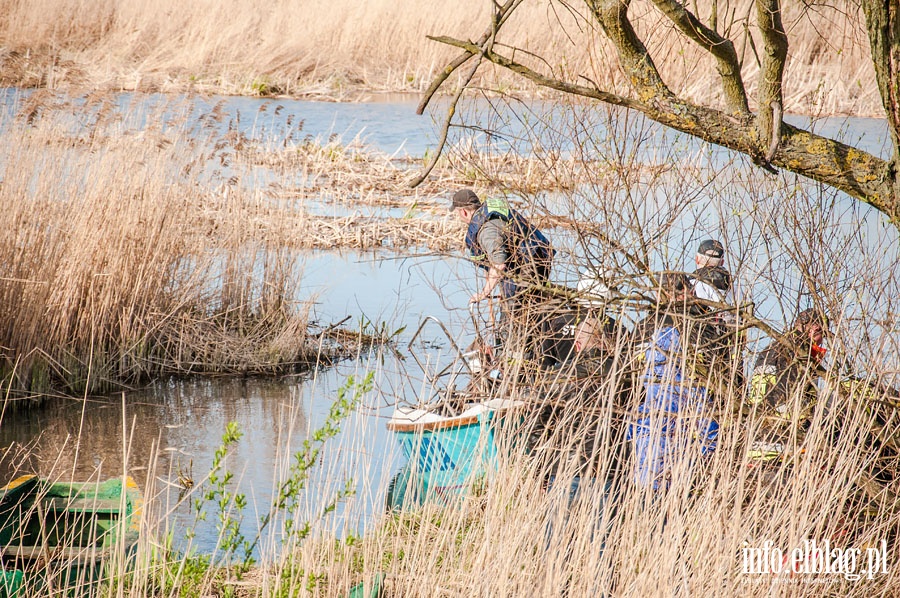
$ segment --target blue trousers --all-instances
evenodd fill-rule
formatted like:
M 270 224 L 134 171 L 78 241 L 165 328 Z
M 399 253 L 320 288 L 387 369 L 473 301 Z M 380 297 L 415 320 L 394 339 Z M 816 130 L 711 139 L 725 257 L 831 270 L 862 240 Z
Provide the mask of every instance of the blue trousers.
M 711 406 L 706 389 L 669 384 L 645 383 L 646 399 L 638 408 L 640 416 L 630 427 L 628 436 L 632 443 L 634 462 L 633 479 L 639 486 L 657 489 L 669 486 L 674 464 L 686 459 L 690 462 L 715 451 L 719 425 L 707 415 Z

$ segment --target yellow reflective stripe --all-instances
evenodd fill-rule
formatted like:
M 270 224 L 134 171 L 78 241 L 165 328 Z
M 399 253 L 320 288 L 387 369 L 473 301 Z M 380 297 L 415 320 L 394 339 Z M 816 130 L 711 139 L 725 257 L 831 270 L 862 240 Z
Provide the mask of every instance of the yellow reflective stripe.
M 770 461 L 781 457 L 781 452 L 760 450 L 754 450 L 752 449 L 748 451 L 747 456 L 750 459 L 760 461 Z
M 0 490 L 11 490 L 16 488 L 35 477 L 32 473 L 28 475 L 24 475 L 17 478 L 10 482 L 4 487 Z
M 762 402 L 769 389 L 775 385 L 777 381 L 776 376 L 772 374 L 757 374 L 751 377 L 748 398 L 748 403 L 755 405 Z
M 784 453 L 784 447 L 780 443 L 758 442 L 754 442 L 749 448 L 747 452 L 747 458 L 758 461 L 770 461 L 782 457 Z
M 504 199 L 496 198 L 488 198 L 486 201 L 486 208 L 488 213 L 496 213 L 508 218 L 510 215 L 510 209 L 508 204 Z
M 865 382 L 856 380 L 844 380 L 839 383 L 844 391 L 850 395 L 858 398 L 873 399 L 876 395 L 875 389 L 870 385 Z

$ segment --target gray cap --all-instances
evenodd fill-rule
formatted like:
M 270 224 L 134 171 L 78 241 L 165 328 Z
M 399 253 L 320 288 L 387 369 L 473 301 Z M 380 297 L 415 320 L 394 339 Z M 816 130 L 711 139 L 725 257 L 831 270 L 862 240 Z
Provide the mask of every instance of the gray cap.
M 463 207 L 477 206 L 481 204 L 481 201 L 475 192 L 470 189 L 466 188 L 465 189 L 461 189 L 454 193 L 451 202 L 451 210 Z

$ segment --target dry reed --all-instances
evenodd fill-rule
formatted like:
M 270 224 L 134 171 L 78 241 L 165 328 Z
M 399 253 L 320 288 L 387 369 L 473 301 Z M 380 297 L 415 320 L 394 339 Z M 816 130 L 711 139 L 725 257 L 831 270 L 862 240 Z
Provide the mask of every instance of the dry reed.
M 847 393 L 817 407 L 805 436 L 798 441 L 804 450 L 781 463 L 756 466 L 745 457 L 748 444 L 763 414 L 740 409 L 740 395 L 717 396 L 715 413 L 721 425 L 717 449 L 701 468 L 690 451 L 670 463 L 674 479 L 668 491 L 651 491 L 632 482 L 628 457 L 610 495 L 582 478 L 584 501 L 568 508 L 566 495 L 572 472 L 560 471 L 549 491 L 541 483 L 547 474 L 516 442 L 506 446 L 498 468 L 490 473 L 488 484 L 457 499 L 430 501 L 419 507 L 388 515 L 366 514 L 368 497 L 382 497 L 388 479 L 391 448 L 371 445 L 380 418 L 364 417 L 347 420 L 344 439 L 324 458 L 308 499 L 293 514 L 301 521 L 313 521 L 312 536 L 301 543 L 265 544 L 263 562 L 239 580 L 215 566 L 199 576 L 175 573 L 175 585 L 163 592 L 160 579 L 174 571 L 189 570 L 188 557 L 172 554 L 168 563 L 159 560 L 166 531 L 167 489 L 156 485 L 158 462 L 150 462 L 143 541 L 134 576 L 123 595 L 134 597 L 195 595 L 280 596 L 286 595 L 345 596 L 353 585 L 383 576 L 386 596 L 578 595 L 665 596 L 681 593 L 724 596 L 894 595 L 900 582 L 895 564 L 899 556 L 896 482 L 871 484 L 873 463 L 882 456 L 868 442 L 872 432 L 873 405 Z M 887 548 L 888 570 L 855 579 L 850 568 L 833 573 L 745 573 L 743 550 L 769 542 L 787 552 L 810 538 L 840 548 Z M 601 469 L 618 460 L 629 444 L 624 432 L 641 397 L 633 395 L 617 415 L 611 395 L 594 397 L 603 422 L 623 421 L 603 427 L 593 453 Z M 322 518 L 316 498 L 361 466 L 366 473 L 341 514 Z M 576 425 L 556 442 L 560 451 L 578 451 L 587 430 Z M 537 399 L 529 387 L 510 381 L 497 395 L 533 403 Z M 362 538 L 346 535 L 348 523 L 373 516 Z M 528 408 L 509 420 L 508 432 L 515 433 L 532 412 Z M 385 399 L 377 389 L 364 397 L 364 408 L 373 409 Z M 378 358 L 359 367 L 380 369 Z M 276 424 L 289 430 L 297 424 L 286 420 Z M 51 464 L 48 471 L 63 476 L 64 470 Z M 855 571 L 868 566 L 863 555 Z M 189 501 L 198 489 L 181 498 Z M 116 583 L 108 595 L 123 587 Z
M 371 466 L 340 514 L 320 517 L 321 486 L 309 487 L 308 502 L 297 507 L 297 521 L 314 521 L 310 537 L 301 543 L 264 546 L 264 561 L 249 580 L 235 582 L 220 571 L 209 571 L 192 586 L 202 596 L 236 589 L 249 595 L 345 595 L 353 584 L 386 573 L 389 596 L 464 595 L 593 595 L 852 596 L 895 595 L 898 591 L 898 470 L 896 440 L 897 319 L 900 276 L 890 256 L 896 255 L 897 234 L 842 198 L 788 178 L 754 176 L 715 161 L 697 168 L 670 146 L 649 157 L 627 147 L 643 143 L 646 131 L 608 124 L 603 135 L 573 139 L 586 156 L 606 155 L 608 168 L 583 170 L 579 187 L 533 198 L 532 210 L 560 215 L 575 228 L 570 240 L 556 239 L 560 266 L 612 268 L 623 295 L 615 300 L 627 325 L 640 317 L 633 291 L 646 294 L 655 286 L 646 279 L 651 271 L 684 269 L 699 238 L 718 237 L 728 246 L 728 263 L 755 318 L 783 330 L 799 308 L 813 304 L 828 310 L 834 322 L 823 389 L 840 387 L 846 370 L 874 383 L 876 393 L 825 393 L 804 425 L 797 421 L 786 459 L 763 467 L 750 463 L 746 452 L 766 414 L 747 408 L 739 384 L 717 395 L 713 408 L 721 427 L 717 449 L 701 468 L 693 452 L 673 461 L 671 489 L 657 493 L 634 484 L 629 472 L 616 478 L 618 495 L 604 503 L 596 489 L 582 506 L 564 516 L 569 472 L 563 472 L 550 492 L 541 487 L 546 473 L 513 445 L 485 488 L 448 505 L 438 501 L 377 520 L 360 539 L 343 537 L 349 522 L 367 518 L 366 498 L 383 496 L 391 470 L 370 440 L 381 419 L 360 417 L 346 428 L 344 444 L 321 462 L 321 483 L 338 486 L 366 458 Z M 253 290 L 237 247 L 269 248 L 301 237 L 287 208 L 272 205 L 270 196 L 231 184 L 213 196 L 161 173 L 183 172 L 190 159 L 166 166 L 180 140 L 150 131 L 135 148 L 126 137 L 112 136 L 96 147 L 88 137 L 70 143 L 41 117 L 10 135 L 27 159 L 20 162 L 54 176 L 36 176 L 26 167 L 7 175 L 0 197 L 28 198 L 28 211 L 5 200 L 3 218 L 15 216 L 3 230 L 21 232 L 2 244 L 11 257 L 23 253 L 23 269 L 10 271 L 10 288 L 24 294 L 46 263 L 67 263 L 65 280 L 93 280 L 109 270 L 137 290 L 156 287 L 138 284 L 117 259 L 141 250 L 141 262 L 171 264 L 153 250 L 159 244 L 188 254 L 182 278 L 206 290 L 190 276 L 204 251 L 213 253 L 217 277 L 213 303 L 239 310 Z M 806 538 L 844 548 L 887 547 L 888 569 L 872 576 L 744 574 L 743 551 L 770 543 L 784 552 L 799 547 Z M 107 304 L 123 299 L 100 280 L 50 304 L 37 289 L 26 304 L 10 292 L 11 308 L 64 314 L 47 327 L 49 335 L 64 324 L 78 332 L 88 325 L 71 313 L 98 323 L 87 331 L 101 333 L 128 318 L 92 308 L 102 297 Z M 64 199 L 80 197 L 72 163 L 90 174 L 110 196 L 135 197 L 130 178 L 142 173 L 140 188 L 168 199 L 164 210 L 132 200 L 141 217 L 126 209 L 115 216 L 125 235 L 111 225 L 117 203 L 93 194 L 74 211 Z M 139 598 L 162 594 L 154 580 L 152 527 L 129 595 Z M 607 469 L 628 443 L 623 427 L 606 426 L 593 455 Z M 536 394 L 512 373 L 496 395 L 533 402 Z M 364 397 L 368 409 L 399 400 L 386 383 Z M 744 359 L 749 368 L 763 334 L 751 330 Z M 620 411 L 627 425 L 635 416 L 640 394 L 634 394 Z M 52 243 L 54 234 L 78 239 L 85 252 Z M 39 235 L 52 259 L 37 260 L 31 235 Z M 145 237 L 173 225 L 161 212 L 177 214 L 177 234 Z M 609 383 L 595 406 L 612 418 Z M 585 431 L 575 427 L 559 448 L 572 450 Z M 157 313 L 140 302 L 132 310 L 142 322 Z M 144 293 L 162 301 L 158 313 L 174 313 L 164 294 Z M 137 158 L 124 169 L 114 157 L 118 150 Z M 83 210 L 90 214 L 91 226 L 76 227 Z M 61 309 L 81 299 L 80 309 Z M 56 159 L 44 165 L 45 151 Z
M 222 121 L 202 138 L 168 122 L 187 108 L 177 102 L 150 110 L 148 127 L 135 128 L 128 122 L 144 109 L 139 99 L 129 111 L 114 106 L 113 97 L 98 93 L 71 101 L 46 93 L 35 93 L 21 103 L 18 115 L 2 132 L 4 235 L 3 303 L 6 315 L 5 372 L 11 388 L 40 394 L 54 388 L 77 392 L 144 380 L 158 373 L 230 372 L 249 373 L 278 371 L 316 359 L 317 348 L 305 342 L 306 315 L 296 301 L 300 271 L 297 250 L 340 248 L 374 249 L 429 248 L 440 252 L 457 248 L 462 240 L 461 225 L 446 214 L 446 194 L 459 186 L 488 184 L 522 192 L 571 189 L 585 168 L 602 169 L 602 164 L 483 154 L 469 147 L 444 159 L 428 184 L 412 191 L 406 184 L 417 161 L 386 156 L 355 143 L 307 141 L 295 147 L 272 149 L 263 141 L 252 140 Z M 253 187 L 248 171 L 262 164 L 275 175 L 265 188 Z M 553 215 L 535 218 L 543 226 L 572 226 L 572 219 Z M 219 106 L 197 119 L 211 124 L 224 118 Z M 306 185 L 285 184 L 300 172 Z M 382 213 L 385 207 L 402 209 L 396 216 Z M 367 205 L 378 211 L 370 216 L 359 212 Z M 320 215 L 332 205 L 338 216 Z
M 112 107 L 110 98 L 88 98 L 87 105 L 54 106 L 51 99 L 32 96 L 16 121 L 5 125 L 0 143 L 2 227 L 0 238 L 4 263 L 0 291 L 3 307 L 3 372 L 6 390 L 38 394 L 54 389 L 78 394 L 146 380 L 161 373 L 256 373 L 281 371 L 316 361 L 319 348 L 307 334 L 306 308 L 296 299 L 300 271 L 296 253 L 248 234 L 244 221 L 224 217 L 208 229 L 203 185 L 208 184 L 209 162 L 225 157 L 174 126 L 163 132 L 162 120 L 173 116 L 163 110 L 146 116 L 154 123 L 140 132 L 129 130 L 123 114 Z M 217 207 L 234 217 L 245 198 L 226 194 Z
M 0 5 L 4 18 L 0 25 L 0 84 L 58 89 L 116 89 L 217 92 L 265 95 L 285 94 L 340 99 L 360 98 L 360 90 L 422 91 L 455 52 L 424 37 L 428 34 L 474 39 L 489 25 L 489 4 L 475 1 L 436 5 L 414 1 L 356 3 L 288 0 L 261 7 L 247 0 L 220 2 L 128 2 L 113 0 L 85 5 L 74 0 L 4 1 Z M 785 111 L 812 114 L 882 115 L 860 9 L 854 4 L 842 4 L 832 7 L 785 6 L 785 25 L 791 40 L 785 79 Z M 538 67 L 573 77 L 585 77 L 611 90 L 625 85 L 610 48 L 583 13 L 585 6 L 550 3 L 525 3 L 503 29 L 499 42 L 545 57 Z M 670 85 L 687 96 L 715 103 L 719 97 L 716 70 L 709 56 L 689 43 L 647 3 L 637 2 L 630 8 L 638 30 L 647 34 L 648 46 L 657 58 Z M 716 6 L 719 28 L 734 40 L 752 96 L 758 71 L 757 49 L 763 47 L 758 37 L 754 45 L 745 35 L 745 24 L 754 27 L 755 13 L 752 1 L 729 3 L 700 3 L 693 7 L 706 20 Z M 509 90 L 522 83 L 505 71 L 484 67 L 475 83 L 484 88 Z

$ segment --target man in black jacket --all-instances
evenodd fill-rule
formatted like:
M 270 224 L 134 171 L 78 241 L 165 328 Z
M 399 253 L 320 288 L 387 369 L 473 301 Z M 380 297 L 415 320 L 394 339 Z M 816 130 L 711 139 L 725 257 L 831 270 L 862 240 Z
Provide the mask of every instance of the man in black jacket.
M 577 286 L 578 295 L 574 301 L 552 311 L 542 317 L 539 348 L 542 368 L 546 370 L 558 367 L 575 356 L 574 348 L 575 334 L 580 324 L 590 317 L 597 319 L 605 335 L 625 334 L 616 320 L 607 313 L 607 304 L 617 291 L 611 281 L 611 273 L 603 272 L 602 276 L 591 273 L 584 274 L 579 280 Z
M 545 377 L 543 387 L 543 404 L 535 411 L 528 443 L 529 451 L 542 477 L 552 484 L 555 478 L 572 479 L 571 497 L 573 501 L 583 478 L 611 480 L 622 471 L 624 443 L 624 415 L 630 391 L 631 378 L 626 368 L 625 353 L 616 351 L 617 329 L 611 329 L 596 317 L 589 317 L 578 325 L 574 340 L 574 353 Z
M 731 291 L 732 285 L 732 276 L 724 266 L 725 258 L 725 249 L 721 242 L 714 240 L 704 240 L 700 245 L 695 256 L 695 262 L 697 269 L 692 275 L 693 294 L 698 298 L 721 303 L 732 303 Z

